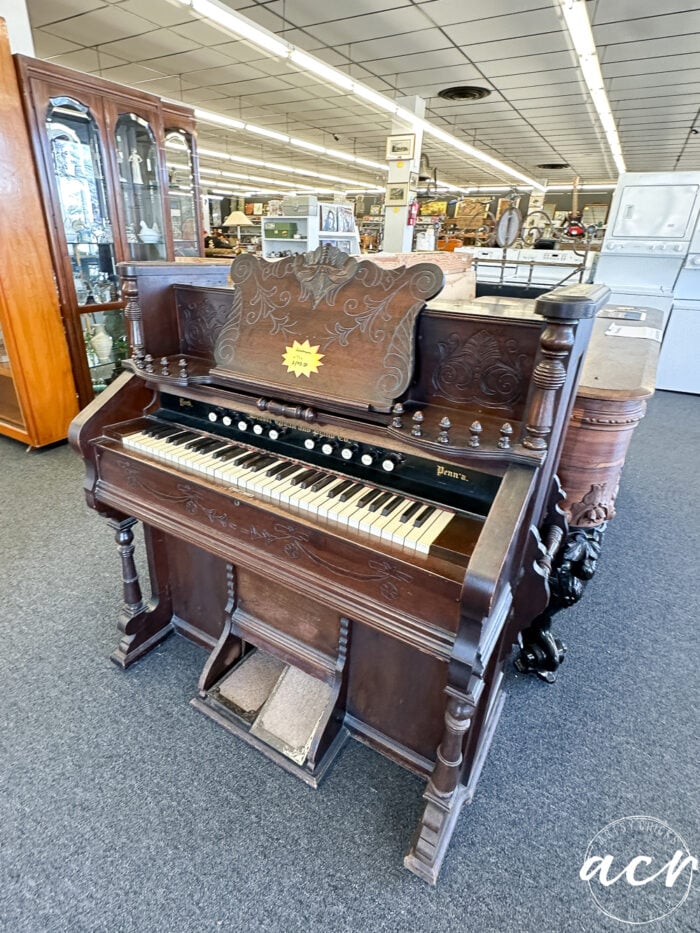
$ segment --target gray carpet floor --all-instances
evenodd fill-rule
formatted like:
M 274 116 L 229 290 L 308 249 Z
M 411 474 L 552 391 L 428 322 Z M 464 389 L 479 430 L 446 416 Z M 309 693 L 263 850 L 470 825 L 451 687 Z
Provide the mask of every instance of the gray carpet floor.
M 666 821 L 698 856 L 698 600 L 700 399 L 659 392 L 636 435 L 598 573 L 581 603 L 557 622 L 570 650 L 555 686 L 508 671 L 508 699 L 473 804 L 463 812 L 436 890 L 402 869 L 402 858 L 421 810 L 421 781 L 356 742 L 349 743 L 321 788 L 313 792 L 189 707 L 205 655 L 182 638 L 173 637 L 125 673 L 109 663 L 120 600 L 117 559 L 110 530 L 82 501 L 80 462 L 66 446 L 32 454 L 0 437 L 2 559 L 0 627 L 0 929 L 13 933 L 100 931 L 191 933 L 226 931 L 624 931 L 627 926 L 602 914 L 578 875 L 589 840 L 611 820 L 642 813 Z M 700 930 L 700 881 L 696 876 L 687 901 L 671 916 L 644 929 L 683 931 Z

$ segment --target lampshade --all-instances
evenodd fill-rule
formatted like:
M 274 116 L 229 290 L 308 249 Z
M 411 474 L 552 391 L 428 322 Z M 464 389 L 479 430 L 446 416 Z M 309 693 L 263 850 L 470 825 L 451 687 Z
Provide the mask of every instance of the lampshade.
M 252 222 L 247 215 L 240 211 L 232 211 L 223 222 L 222 226 L 237 226 L 252 225 Z

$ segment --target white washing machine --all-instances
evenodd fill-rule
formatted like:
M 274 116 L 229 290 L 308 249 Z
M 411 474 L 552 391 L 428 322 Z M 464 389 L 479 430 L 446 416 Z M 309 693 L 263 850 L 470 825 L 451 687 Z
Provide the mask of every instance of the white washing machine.
M 657 388 L 700 395 L 700 218 L 690 245 L 690 251 L 678 276 L 674 290 L 675 298 L 673 308 L 663 341 L 657 374 Z
M 600 257 L 595 274 L 595 281 L 609 286 L 672 292 L 679 272 L 687 255 L 700 210 L 700 172 L 677 172 L 673 173 L 622 173 L 612 201 Z

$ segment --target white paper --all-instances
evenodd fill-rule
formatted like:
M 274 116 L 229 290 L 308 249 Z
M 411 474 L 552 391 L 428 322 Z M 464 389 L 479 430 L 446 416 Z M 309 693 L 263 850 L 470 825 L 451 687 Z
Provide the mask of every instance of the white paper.
M 644 326 L 620 325 L 612 323 L 605 332 L 605 336 L 611 336 L 654 340 L 660 343 L 662 339 L 662 333 L 661 329 Z

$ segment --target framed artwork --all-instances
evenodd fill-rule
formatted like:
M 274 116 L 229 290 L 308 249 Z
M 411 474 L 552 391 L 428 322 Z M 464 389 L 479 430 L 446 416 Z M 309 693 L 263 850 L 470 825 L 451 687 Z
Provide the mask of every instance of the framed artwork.
M 338 229 L 338 208 L 333 204 L 328 204 L 322 203 L 320 206 L 320 227 L 321 231 L 336 232 Z
M 394 161 L 399 160 L 409 160 L 413 158 L 415 146 L 415 134 L 409 134 L 405 135 L 388 136 L 386 150 L 386 159 Z
M 419 174 L 416 172 L 410 172 L 409 177 L 409 186 L 410 190 L 416 191 L 418 187 L 419 183 Z
M 385 200 L 385 206 L 402 206 L 408 204 L 408 183 L 402 183 L 394 184 L 388 183 Z

